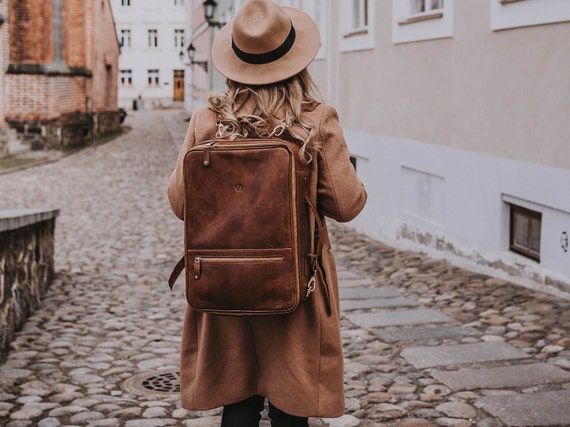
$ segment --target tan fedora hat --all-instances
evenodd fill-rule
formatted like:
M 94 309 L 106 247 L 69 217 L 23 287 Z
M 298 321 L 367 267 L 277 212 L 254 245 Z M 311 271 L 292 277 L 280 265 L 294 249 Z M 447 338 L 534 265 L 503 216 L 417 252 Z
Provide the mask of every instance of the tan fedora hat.
M 280 6 L 270 0 L 248 0 L 239 11 L 234 19 L 222 28 L 217 35 L 212 48 L 212 57 L 214 64 L 221 74 L 234 81 L 250 85 L 263 85 L 282 81 L 300 72 L 312 62 L 320 46 L 320 36 L 318 27 L 311 17 L 298 9 Z

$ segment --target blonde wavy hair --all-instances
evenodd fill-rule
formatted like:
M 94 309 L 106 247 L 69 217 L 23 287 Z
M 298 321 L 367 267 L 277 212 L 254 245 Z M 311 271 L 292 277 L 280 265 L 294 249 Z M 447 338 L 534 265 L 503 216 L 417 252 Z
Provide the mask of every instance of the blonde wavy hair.
M 226 92 L 214 92 L 210 94 L 208 101 L 209 108 L 218 114 L 218 127 L 216 137 L 234 140 L 240 138 L 255 137 L 290 136 L 302 142 L 301 155 L 308 163 L 313 159 L 311 153 L 319 148 L 314 138 L 314 131 L 310 125 L 303 120 L 303 112 L 312 104 L 318 102 L 318 90 L 307 69 L 286 80 L 273 84 L 260 86 L 246 85 L 228 79 Z

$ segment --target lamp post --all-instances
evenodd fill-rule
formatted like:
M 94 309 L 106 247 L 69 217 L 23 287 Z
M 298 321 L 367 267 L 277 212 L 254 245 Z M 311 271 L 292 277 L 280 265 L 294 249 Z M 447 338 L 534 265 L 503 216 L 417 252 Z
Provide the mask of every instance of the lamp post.
M 208 72 L 208 61 L 195 61 L 194 59 L 196 50 L 191 41 L 187 49 L 187 55 L 189 59 L 189 65 L 194 65 L 194 64 L 199 66 L 206 72 Z M 180 60 L 184 62 L 184 55 L 183 51 L 180 51 L 179 56 Z
M 204 12 L 205 18 L 209 26 L 212 27 L 222 28 L 226 23 L 224 22 L 213 21 L 214 15 L 215 9 L 217 6 L 217 4 L 215 0 L 206 0 L 203 2 Z

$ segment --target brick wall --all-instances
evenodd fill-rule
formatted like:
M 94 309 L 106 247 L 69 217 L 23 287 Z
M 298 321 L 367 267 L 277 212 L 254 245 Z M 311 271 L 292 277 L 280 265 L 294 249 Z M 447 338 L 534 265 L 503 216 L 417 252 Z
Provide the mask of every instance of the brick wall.
M 53 30 L 52 26 L 53 8 L 51 0 L 9 0 L 10 8 L 10 20 L 9 24 L 10 30 L 10 63 L 29 64 L 42 64 L 51 63 L 53 59 Z
M 113 113 L 117 116 L 116 120 L 106 116 L 101 121 L 106 132 L 111 127 L 119 128 L 117 97 L 119 47 L 109 0 L 87 1 L 65 0 L 9 0 L 10 30 L 9 69 L 5 78 L 4 113 L 6 121 L 14 128 L 22 129 L 26 126 L 51 126 L 44 132 L 49 146 L 54 147 L 81 142 L 76 139 L 99 132 L 99 128 L 92 123 L 98 123 L 91 114 Z M 54 49 L 54 40 L 58 39 L 53 20 L 61 14 L 61 46 Z M 61 5 L 60 14 L 54 12 L 54 7 L 59 1 Z M 51 128 L 61 126 L 61 131 Z M 70 126 L 69 132 L 62 127 Z
M 93 3 L 93 1 L 88 2 L 80 1 L 68 1 L 63 2 L 63 15 L 64 59 L 69 67 L 80 67 L 87 68 L 87 52 L 86 48 L 87 44 L 87 40 L 86 15 L 87 7 L 85 3 Z
M 102 2 L 92 2 L 92 31 L 90 35 L 91 39 L 91 44 L 94 50 L 94 61 L 92 67 L 93 74 L 92 103 L 93 111 L 98 112 L 113 110 L 117 110 L 118 74 L 118 60 L 120 52 L 111 7 L 108 1 Z

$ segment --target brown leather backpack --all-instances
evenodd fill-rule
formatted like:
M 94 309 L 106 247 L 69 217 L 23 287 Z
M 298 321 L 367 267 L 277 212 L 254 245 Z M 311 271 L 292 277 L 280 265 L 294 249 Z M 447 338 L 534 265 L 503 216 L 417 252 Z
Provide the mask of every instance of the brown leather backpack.
M 323 231 L 323 223 L 309 195 L 310 166 L 300 158 L 298 144 L 277 138 L 253 138 L 238 140 L 212 140 L 194 147 L 186 153 L 184 160 L 185 199 L 184 222 L 185 256 L 174 270 L 169 281 L 171 289 L 182 269 L 186 268 L 186 297 L 189 304 L 198 310 L 213 314 L 242 315 L 285 314 L 294 311 L 315 289 L 316 283 L 324 280 L 320 264 L 322 246 L 317 235 Z

